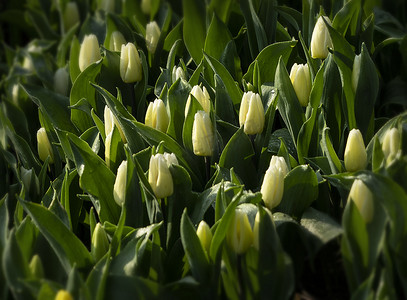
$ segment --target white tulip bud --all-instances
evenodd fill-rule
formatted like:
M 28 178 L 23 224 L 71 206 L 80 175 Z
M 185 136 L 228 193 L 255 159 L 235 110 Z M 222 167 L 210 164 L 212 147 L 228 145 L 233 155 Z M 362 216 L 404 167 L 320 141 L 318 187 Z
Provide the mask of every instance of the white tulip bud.
M 324 18 L 330 26 L 332 24 L 329 18 L 325 16 L 320 16 L 317 21 L 314 28 L 312 35 L 311 42 L 311 57 L 316 58 L 324 59 L 329 55 L 328 47 L 332 49 L 332 41 L 327 27 L 323 19 Z
M 127 45 L 122 45 L 121 51 L 120 64 L 120 73 L 122 80 L 126 83 L 131 83 L 139 81 L 142 79 L 142 66 L 140 58 L 137 49 L 134 44 L 130 43 L 125 44 Z
M 168 166 L 168 163 L 163 154 L 157 154 L 150 157 L 148 180 L 152 189 L 154 193 L 157 198 L 164 198 L 173 195 L 173 182 L 171 173 Z
M 122 33 L 118 31 L 114 31 L 111 35 L 110 37 L 109 44 L 109 50 L 112 51 L 118 52 L 121 51 L 122 45 L 126 45 L 126 41 Z
M 346 145 L 345 149 L 344 158 L 345 167 L 347 171 L 352 172 L 363 170 L 367 167 L 367 154 L 365 146 L 361 132 L 357 129 L 352 129 L 349 134 Z
M 353 65 L 352 74 L 352 87 L 354 92 L 356 92 L 360 75 L 361 61 L 361 54 L 355 56 Z
M 151 11 L 151 0 L 142 0 L 141 3 L 141 8 L 142 12 L 146 15 L 149 15 Z
M 52 147 L 47 135 L 45 128 L 41 127 L 37 132 L 37 135 L 38 153 L 41 160 L 44 161 L 46 160 L 48 156 L 50 157 L 49 162 L 51 165 L 54 161 L 54 159 Z
M 113 194 L 115 202 L 120 206 L 123 206 L 125 202 L 126 195 L 127 177 L 127 161 L 122 161 L 122 162 L 118 168 L 116 177 L 114 185 Z
M 125 136 L 117 120 L 107 105 L 106 104 L 104 111 L 104 116 L 105 132 L 106 138 L 113 130 L 113 129 L 115 125 L 118 129 L 123 143 L 126 143 L 127 141 Z
M 105 160 L 107 167 L 111 168 L 110 167 L 110 158 L 111 144 L 113 135 L 113 131 L 111 131 L 107 136 L 106 134 L 105 143 Z
M 259 94 L 250 91 L 243 94 L 243 95 L 239 112 L 239 120 L 240 126 L 244 126 L 244 132 L 249 135 L 260 133 L 263 131 L 265 119 L 263 103 L 262 102 Z
M 261 193 L 266 206 L 271 210 L 279 205 L 282 199 L 284 191 L 284 178 L 288 172 L 288 168 L 285 161 L 282 157 L 273 156 L 270 162 L 270 165 L 268 169 L 265 174 L 261 188 Z
M 293 85 L 296 94 L 300 104 L 304 107 L 308 105 L 311 88 L 312 84 L 309 71 L 309 68 L 307 64 L 297 64 L 295 62 L 291 69 L 290 75 L 290 79 Z
M 95 261 L 99 261 L 107 252 L 109 249 L 109 242 L 105 231 L 101 225 L 100 223 L 97 223 L 93 232 L 91 240 L 91 251 L 93 258 L 94 256 Z
M 166 132 L 169 124 L 169 117 L 164 103 L 161 99 L 157 99 L 153 102 L 150 102 L 146 112 L 145 121 L 146 125 L 162 132 Z
M 77 3 L 72 1 L 67 3 L 64 9 L 63 15 L 64 31 L 67 32 L 77 23 L 80 22 L 80 17 L 78 8 Z
M 58 93 L 65 96 L 68 95 L 69 81 L 69 75 L 66 69 L 67 68 L 60 68 L 55 72 L 54 77 L 54 91 Z
M 99 43 L 97 38 L 95 34 L 91 34 L 85 36 L 81 45 L 79 55 L 79 67 L 81 72 L 83 72 L 87 67 L 93 63 L 94 63 L 101 59 L 101 56 L 99 47 Z
M 348 201 L 353 200 L 353 201 L 358 209 L 363 218 L 366 223 L 368 223 L 372 220 L 374 213 L 374 208 L 373 195 L 369 188 L 365 185 L 363 181 L 359 179 L 355 179 L 353 183 L 348 197 Z
M 146 25 L 146 46 L 148 51 L 153 54 L 155 53 L 156 49 L 160 36 L 161 32 L 159 26 L 154 20 Z
M 211 243 L 213 235 L 207 223 L 203 220 L 199 223 L 196 233 L 200 241 L 202 246 L 207 253 L 209 253 Z
M 399 151 L 400 147 L 400 134 L 398 129 L 396 128 L 392 128 L 387 130 L 384 136 L 382 147 L 383 152 L 384 156 L 388 163 L 390 163 L 395 157 Z
M 239 209 L 236 209 L 234 217 L 229 227 L 226 238 L 229 245 L 237 254 L 244 254 L 250 247 L 253 243 L 253 232 L 247 216 L 244 212 Z
M 210 96 L 206 88 L 205 87 L 201 88 L 200 86 L 196 85 L 192 88 L 192 89 L 186 103 L 184 115 L 187 116 L 191 101 L 191 95 L 193 95 L 200 104 L 206 113 L 210 114 Z
M 175 154 L 173 153 L 169 153 L 165 152 L 163 155 L 167 163 L 167 166 L 170 167 L 172 165 L 179 165 L 179 163 Z
M 173 83 L 177 81 L 180 78 L 184 80 L 186 80 L 185 74 L 184 70 L 180 67 L 178 67 L 174 66 L 172 72 L 172 81 Z
M 202 156 L 211 156 L 213 152 L 214 144 L 214 131 L 211 120 L 208 114 L 204 111 L 199 111 L 194 115 L 194 120 L 192 133 L 192 137 L 193 151 L 195 155 Z

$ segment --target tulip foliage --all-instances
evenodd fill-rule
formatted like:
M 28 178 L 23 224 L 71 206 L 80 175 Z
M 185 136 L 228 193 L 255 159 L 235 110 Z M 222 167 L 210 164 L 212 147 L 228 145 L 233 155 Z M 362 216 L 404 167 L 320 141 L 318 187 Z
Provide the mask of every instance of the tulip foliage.
M 0 299 L 190 299 L 194 297 L 206 299 L 407 299 L 407 39 L 405 2 L 396 0 L 386 1 L 170 0 L 20 1 L 1 3 L 0 30 L 0 176 Z

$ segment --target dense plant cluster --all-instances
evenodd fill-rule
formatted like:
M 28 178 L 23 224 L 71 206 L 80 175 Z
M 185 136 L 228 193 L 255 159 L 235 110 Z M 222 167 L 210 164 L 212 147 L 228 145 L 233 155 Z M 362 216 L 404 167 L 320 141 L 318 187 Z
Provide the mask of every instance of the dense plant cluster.
M 407 299 L 407 11 L 405 1 L 346 0 L 341 1 L 215 0 L 15 0 L 0 2 L 0 231 L 0 299 L 214 299 L 219 298 L 242 299 Z

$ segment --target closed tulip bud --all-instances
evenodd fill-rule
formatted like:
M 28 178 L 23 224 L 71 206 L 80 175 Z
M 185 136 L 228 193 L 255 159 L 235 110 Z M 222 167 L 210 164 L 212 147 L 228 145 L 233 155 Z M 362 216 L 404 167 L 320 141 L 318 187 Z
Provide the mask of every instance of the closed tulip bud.
M 144 14 L 149 15 L 151 11 L 151 0 L 142 0 L 141 3 L 141 9 Z
M 202 220 L 199 224 L 196 232 L 199 239 L 203 248 L 205 249 L 208 254 L 209 252 L 209 251 L 213 235 L 208 225 L 205 221 Z
M 194 120 L 192 133 L 192 137 L 193 151 L 195 155 L 202 156 L 211 156 L 213 152 L 214 144 L 214 132 L 211 120 L 208 114 L 204 111 L 199 111 L 194 115 Z
M 284 191 L 284 184 L 285 170 L 277 165 L 270 165 L 265 174 L 261 188 L 261 192 L 263 200 L 267 208 L 271 210 L 279 205 L 282 199 Z
M 166 132 L 169 124 L 169 117 L 164 103 L 161 99 L 157 99 L 153 102 L 150 102 L 146 112 L 145 121 L 146 125 L 162 132 Z
M 127 83 L 131 83 L 139 81 L 142 79 L 142 66 L 138 51 L 133 43 L 127 43 L 126 45 L 122 45 L 121 51 L 120 64 L 120 74 L 123 82 Z
M 170 167 L 172 165 L 179 165 L 179 163 L 175 154 L 173 153 L 169 153 L 165 152 L 163 155 L 167 163 L 167 166 Z
M 269 166 L 274 166 L 279 169 L 283 174 L 284 178 L 288 173 L 288 167 L 286 162 L 284 158 L 280 156 L 273 155 L 270 161 Z
M 372 220 L 374 213 L 374 209 L 373 194 L 361 179 L 355 179 L 353 183 L 349 194 L 348 201 L 352 200 L 355 204 L 363 218 L 366 223 L 368 223 Z
M 146 46 L 148 51 L 152 54 L 154 54 L 160 37 L 161 32 L 157 22 L 153 21 L 146 25 Z
M 32 258 L 29 264 L 29 268 L 32 276 L 35 278 L 39 279 L 44 277 L 44 271 L 42 262 L 40 257 L 36 254 L 32 257 Z
M 173 182 L 171 173 L 168 166 L 168 163 L 163 154 L 155 154 L 150 159 L 148 180 L 152 189 L 154 193 L 157 198 L 164 198 L 169 196 L 173 194 Z
M 55 300 L 73 300 L 73 297 L 72 296 L 68 291 L 64 290 L 59 290 L 56 295 L 55 298 Z
M 109 50 L 112 51 L 118 52 L 121 51 L 122 45 L 126 45 L 126 41 L 122 33 L 118 31 L 114 31 L 111 35 L 110 37 L 109 44 Z
M 177 81 L 180 78 L 186 80 L 185 74 L 184 70 L 180 67 L 178 67 L 174 66 L 172 72 L 172 81 L 173 83 Z
M 101 56 L 99 47 L 99 43 L 97 38 L 95 34 L 91 34 L 85 36 L 81 45 L 79 55 L 79 67 L 81 72 L 82 72 L 90 65 L 96 62 L 101 59 Z
M 244 132 L 249 135 L 260 133 L 263 131 L 264 124 L 265 120 L 263 103 L 262 102 L 259 94 L 250 91 L 243 94 L 243 95 L 239 112 L 239 120 L 240 126 L 244 126 Z
M 41 160 L 44 161 L 46 160 L 48 156 L 50 157 L 49 162 L 51 165 L 54 161 L 54 159 L 52 147 L 47 135 L 45 128 L 41 127 L 37 132 L 37 135 L 38 153 Z
M 125 202 L 126 196 L 127 176 L 127 161 L 122 161 L 122 162 L 118 168 L 116 177 L 114 185 L 113 194 L 115 202 L 120 206 L 123 206 Z
M 257 212 L 255 217 L 255 221 L 253 231 L 254 241 L 253 239 L 253 244 L 256 249 L 259 250 L 260 247 L 258 246 L 260 245 L 259 241 L 260 237 L 259 236 L 260 232 L 259 228 L 260 224 L 260 214 L 261 213 Z
M 356 92 L 357 87 L 359 79 L 360 74 L 361 62 L 361 54 L 355 56 L 353 65 L 352 74 L 352 87 L 354 92 Z
M 11 92 L 12 99 L 15 105 L 18 106 L 19 106 L 19 104 L 20 88 L 18 84 L 13 84 Z
M 69 81 L 69 75 L 66 69 L 67 68 L 60 68 L 55 72 L 54 77 L 54 91 L 58 93 L 65 96 L 68 95 Z
M 187 116 L 191 101 L 191 95 L 193 95 L 200 104 L 204 110 L 205 112 L 209 114 L 210 110 L 210 96 L 206 88 L 205 87 L 201 88 L 200 86 L 196 85 L 192 88 L 192 89 L 188 98 L 187 101 L 185 109 L 185 116 Z
M 106 138 L 113 130 L 115 125 L 118 128 L 121 138 L 124 143 L 127 143 L 126 138 L 117 120 L 107 105 L 106 104 L 104 111 L 104 116 L 105 132 Z
M 290 79 L 293 85 L 295 92 L 300 103 L 302 107 L 308 106 L 309 98 L 311 90 L 311 84 L 312 86 L 309 70 L 308 64 L 296 64 L 295 62 L 291 69 L 290 75 Z
M 384 137 L 383 142 L 382 148 L 384 156 L 388 163 L 390 163 L 394 158 L 397 154 L 400 148 L 400 134 L 397 128 L 393 128 L 388 130 L 387 130 Z
M 113 135 L 113 131 L 106 135 L 105 142 L 105 160 L 107 167 L 111 168 L 110 167 L 110 158 L 111 144 Z
M 361 132 L 357 129 L 352 129 L 349 134 L 346 145 L 345 149 L 344 158 L 345 167 L 347 171 L 352 172 L 359 171 L 365 169 L 367 165 L 367 154 L 365 146 Z
M 327 27 L 323 19 L 330 25 L 332 24 L 329 18 L 325 16 L 320 16 L 316 23 L 312 34 L 311 43 L 310 50 L 311 48 L 311 57 L 316 58 L 324 59 L 329 55 L 328 47 L 332 48 L 332 41 Z
M 93 232 L 91 242 L 91 253 L 95 260 L 95 261 L 99 261 L 107 252 L 109 248 L 109 242 L 105 231 L 101 225 L 100 223 L 97 223 Z
M 249 248 L 253 243 L 253 232 L 247 216 L 242 210 L 236 209 L 234 217 L 229 227 L 227 234 L 227 241 L 230 247 L 238 254 L 244 254 Z
M 67 2 L 63 14 L 64 31 L 66 32 L 70 30 L 76 23 L 80 22 L 80 17 L 78 7 L 76 2 Z

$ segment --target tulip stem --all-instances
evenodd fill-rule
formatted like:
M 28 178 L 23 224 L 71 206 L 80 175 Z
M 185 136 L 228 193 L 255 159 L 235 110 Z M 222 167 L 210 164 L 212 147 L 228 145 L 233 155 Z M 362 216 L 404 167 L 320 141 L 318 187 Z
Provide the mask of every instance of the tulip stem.
M 159 199 L 161 205 L 161 209 L 163 221 L 163 239 L 161 239 L 162 246 L 165 250 L 166 241 L 167 237 L 167 225 L 168 219 L 167 221 L 167 216 L 166 205 L 167 199 L 166 197 L 164 198 Z
M 208 182 L 210 178 L 210 165 L 211 165 L 210 161 L 210 157 L 206 156 L 204 156 L 206 171 L 206 182 Z
M 245 300 L 246 298 L 246 293 L 243 275 L 242 263 L 243 263 L 241 254 L 238 254 L 237 257 L 237 271 L 239 286 L 239 299 L 241 300 Z
M 135 99 L 135 92 L 134 88 L 135 88 L 133 83 L 129 83 L 131 92 L 131 101 L 132 115 L 134 116 L 135 112 L 136 114 Z

